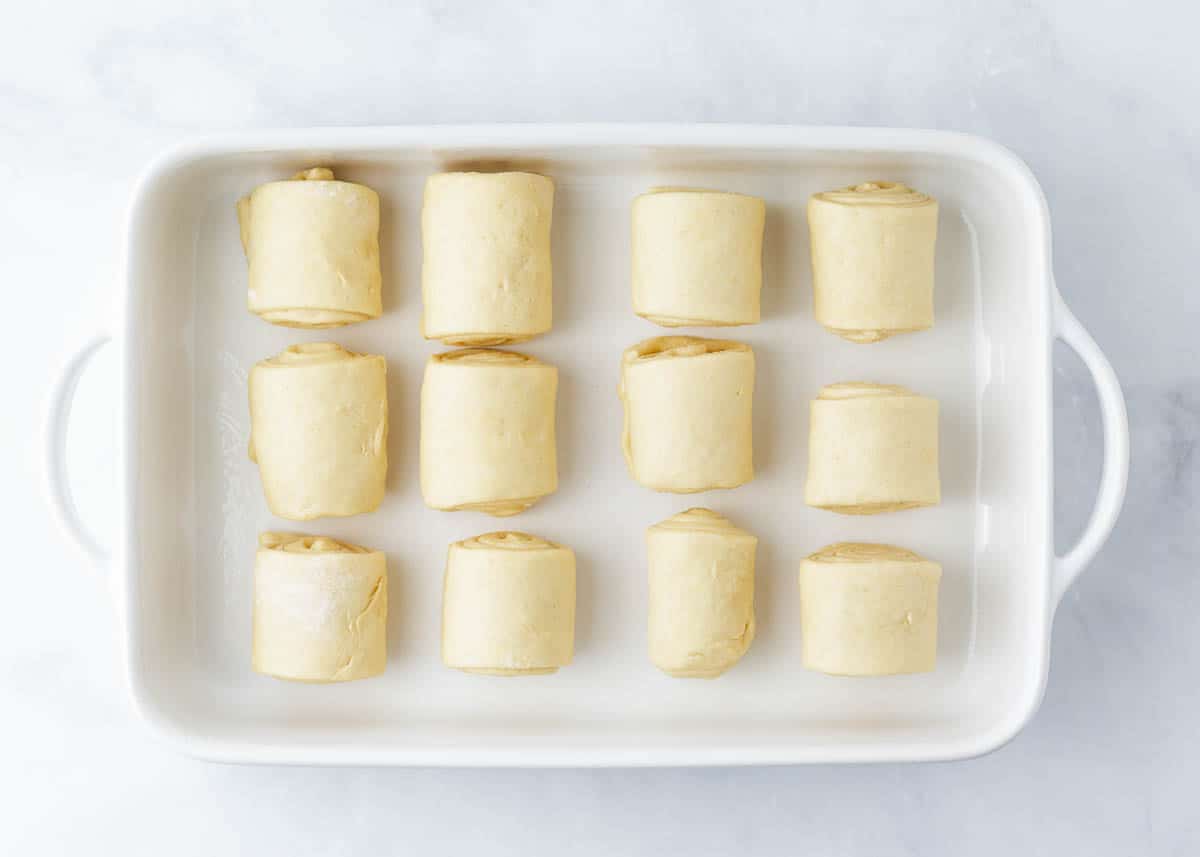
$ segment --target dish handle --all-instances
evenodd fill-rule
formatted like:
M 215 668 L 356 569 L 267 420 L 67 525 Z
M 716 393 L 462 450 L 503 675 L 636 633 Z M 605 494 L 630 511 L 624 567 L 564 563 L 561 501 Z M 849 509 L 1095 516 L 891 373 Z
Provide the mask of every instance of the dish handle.
M 1098 495 L 1089 519 L 1078 541 L 1065 555 L 1054 557 L 1053 604 L 1057 605 L 1066 591 L 1102 547 L 1115 525 L 1123 503 L 1127 482 L 1130 456 L 1128 420 L 1124 397 L 1117 377 L 1110 363 L 1093 339 L 1068 308 L 1056 286 L 1052 284 L 1056 338 L 1060 339 L 1081 358 L 1091 375 L 1098 395 L 1101 412 L 1104 443 L 1103 461 Z
M 50 504 L 61 526 L 82 552 L 98 565 L 107 565 L 111 552 L 93 536 L 82 520 L 71 490 L 65 463 L 65 451 L 70 414 L 77 387 L 83 372 L 98 352 L 113 339 L 111 333 L 102 332 L 91 335 L 69 358 L 52 390 L 46 426 L 46 463 L 47 485 Z

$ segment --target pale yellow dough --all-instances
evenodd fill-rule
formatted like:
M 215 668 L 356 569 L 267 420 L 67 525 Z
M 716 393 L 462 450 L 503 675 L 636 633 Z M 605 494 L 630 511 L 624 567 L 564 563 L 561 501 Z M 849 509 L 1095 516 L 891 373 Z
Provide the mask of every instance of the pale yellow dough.
M 428 506 L 447 511 L 478 510 L 498 517 L 517 514 L 557 489 L 555 421 L 557 368 L 520 353 L 490 349 L 465 349 L 434 355 L 427 363 L 421 395 L 420 481 L 423 496 Z
M 878 341 L 896 334 L 927 329 L 934 325 L 934 265 L 938 215 L 938 201 L 903 184 L 879 181 L 860 184 L 812 196 L 808 204 L 814 295 L 815 318 L 827 329 L 853 342 L 866 343 Z
M 258 465 L 268 506 L 274 515 L 291 520 L 307 520 L 323 516 L 347 516 L 375 510 L 383 500 L 387 470 L 388 415 L 386 365 L 383 356 L 355 354 L 331 342 L 294 345 L 275 357 L 258 363 L 248 376 L 251 425 L 250 456 Z
M 424 305 L 422 335 L 449 345 L 487 346 L 520 342 L 550 330 L 552 322 L 552 271 L 550 235 L 555 184 L 544 176 L 520 172 L 487 173 L 457 172 L 432 175 L 426 181 L 422 214 L 423 255 L 422 286 Z
M 255 561 L 253 625 L 253 668 L 260 673 L 287 680 L 307 682 L 340 682 L 373 677 L 383 672 L 386 665 L 387 575 L 385 554 L 328 538 L 307 535 L 263 532 Z
M 754 605 L 756 537 L 732 524 L 729 520 L 705 508 L 692 508 L 648 528 L 649 610 L 648 635 L 650 661 L 661 670 L 675 677 L 716 678 L 731 667 L 748 651 L 756 632 Z
M 335 180 L 329 168 L 314 168 L 295 174 L 291 180 L 271 182 L 258 187 L 236 204 L 242 243 L 249 267 L 248 309 L 265 320 L 283 326 L 307 328 L 331 328 L 378 317 L 382 313 L 379 249 L 379 199 L 375 191 L 362 185 Z
M 936 659 L 938 590 L 942 567 L 907 550 L 889 545 L 841 543 L 828 546 L 802 561 L 799 575 L 804 667 L 824 673 L 848 676 L 876 676 L 933 671 Z
M 847 514 L 871 514 L 934 505 L 940 502 L 938 455 L 938 402 L 915 394 L 903 387 L 856 382 L 828 385 L 811 404 L 809 459 L 805 498 L 808 505 Z
M 573 658 L 576 587 L 575 555 L 570 549 L 521 532 L 493 532 L 449 545 L 444 587 L 442 655 L 446 666 L 471 673 L 507 676 L 554 673 Z
M 762 278 L 762 251 L 765 205 L 761 199 L 736 193 L 686 188 L 656 188 L 634 199 L 632 214 L 632 288 L 635 313 L 665 327 L 746 325 L 759 322 Z
M 645 340 L 624 352 L 619 393 L 624 405 L 623 449 L 630 473 L 637 482 L 658 492 L 693 493 L 718 488 L 733 488 L 753 479 L 752 418 L 755 366 L 753 350 L 743 343 L 683 336 L 669 336 Z

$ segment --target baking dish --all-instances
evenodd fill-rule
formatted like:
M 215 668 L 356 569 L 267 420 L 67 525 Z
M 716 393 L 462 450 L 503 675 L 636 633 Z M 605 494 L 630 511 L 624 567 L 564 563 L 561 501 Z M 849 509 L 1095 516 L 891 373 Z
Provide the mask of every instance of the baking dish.
M 83 345 L 66 366 L 49 415 L 50 495 L 66 527 L 96 560 L 111 566 L 125 623 L 128 675 L 136 707 L 158 734 L 195 756 L 239 762 L 530 766 L 735 764 L 953 759 L 987 752 L 1017 734 L 1039 705 L 1047 673 L 1051 619 L 1063 593 L 1100 547 L 1119 514 L 1129 462 L 1124 401 L 1110 365 L 1058 296 L 1051 271 L 1049 221 L 1042 193 L 1024 163 L 994 142 L 952 133 L 886 129 L 717 126 L 529 126 L 293 130 L 224 137 L 178 147 L 150 165 L 134 192 L 118 323 Z M 423 362 L 440 348 L 419 336 L 419 212 L 422 182 L 431 171 L 467 166 L 526 168 L 555 178 L 555 327 L 521 349 L 559 366 L 560 492 L 504 524 L 476 513 L 439 513 L 423 507 L 416 482 L 417 403 Z M 339 686 L 290 685 L 255 675 L 249 664 L 250 574 L 257 531 L 294 528 L 269 517 L 246 447 L 245 371 L 292 342 L 323 339 L 388 357 L 392 416 L 388 499 L 377 514 L 312 523 L 306 529 L 387 550 L 392 581 L 388 671 L 380 679 Z M 622 463 L 617 375 L 621 349 L 659 331 L 632 313 L 629 292 L 629 204 L 653 184 L 707 186 L 759 195 L 768 201 L 762 324 L 724 332 L 753 345 L 758 359 L 755 428 L 757 479 L 739 489 L 686 497 L 653 494 L 632 483 Z M 268 326 L 245 311 L 245 272 L 234 214 L 235 199 L 256 185 L 318 163 L 379 190 L 383 203 L 384 318 L 331 332 L 296 331 Z M 904 181 L 940 198 L 936 328 L 861 347 L 828 334 L 812 319 L 805 202 L 812 192 L 876 177 Z M 580 563 L 576 662 L 553 677 L 517 680 L 463 675 L 443 668 L 438 655 L 441 575 L 448 542 L 501 527 L 528 530 L 574 547 Z M 858 680 L 819 675 L 800 669 L 796 571 L 803 555 L 842 539 L 901 543 L 943 563 L 938 670 L 928 675 Z M 656 672 L 646 660 L 644 529 L 689 505 L 708 505 L 759 535 L 758 639 L 738 667 L 717 681 L 679 681 Z M 943 503 L 936 508 L 850 519 L 802 505 L 808 401 L 824 383 L 869 380 L 907 385 L 942 402 Z M 71 499 L 61 454 L 73 391 L 90 354 L 109 339 L 121 354 L 120 526 L 109 555 L 85 533 Z M 1076 350 L 1096 379 L 1106 446 L 1098 500 L 1079 543 L 1063 557 L 1053 554 L 1052 344 L 1058 338 Z

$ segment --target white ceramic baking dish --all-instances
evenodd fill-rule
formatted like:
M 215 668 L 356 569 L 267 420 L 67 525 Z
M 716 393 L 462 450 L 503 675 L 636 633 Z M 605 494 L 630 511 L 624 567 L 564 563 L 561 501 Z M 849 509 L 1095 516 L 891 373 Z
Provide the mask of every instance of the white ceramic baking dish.
M 712 126 L 479 126 L 263 132 L 175 148 L 148 168 L 133 194 L 120 322 L 85 345 L 65 370 L 50 422 L 51 494 L 68 528 L 118 576 L 131 688 L 138 708 L 156 732 L 197 757 L 250 762 L 457 765 L 682 765 L 953 759 L 987 752 L 1014 736 L 1036 711 L 1046 681 L 1051 620 L 1063 592 L 1100 547 L 1119 514 L 1127 472 L 1128 442 L 1123 400 L 1112 369 L 1054 289 L 1047 210 L 1038 184 L 1019 158 L 992 142 L 956 134 L 910 130 Z M 416 479 L 418 388 L 424 361 L 439 348 L 419 337 L 419 207 L 426 174 L 462 165 L 515 166 L 555 178 L 555 330 L 524 349 L 560 366 L 560 492 L 514 520 L 430 511 L 422 505 Z M 292 527 L 269 516 L 246 447 L 248 424 L 244 385 L 248 366 L 295 341 L 326 339 L 387 355 L 392 409 L 390 494 L 378 513 L 306 527 L 387 550 L 392 578 L 388 671 L 377 680 L 334 686 L 288 685 L 250 670 L 251 564 L 257 530 Z M 698 185 L 759 194 L 769 203 L 763 324 L 725 332 L 753 344 L 759 357 L 755 440 L 758 477 L 740 489 L 688 498 L 650 493 L 631 482 L 621 458 L 617 368 L 621 348 L 659 331 L 629 308 L 629 201 L 659 183 Z M 317 163 L 378 189 L 384 202 L 382 231 L 386 313 L 382 320 L 315 334 L 271 327 L 245 311 L 245 271 L 234 215 L 234 200 L 253 186 Z M 936 329 L 868 346 L 846 344 L 812 320 L 805 202 L 816 191 L 875 177 L 906 181 L 941 199 Z M 440 588 L 447 543 L 503 526 L 528 530 L 571 545 L 579 555 L 578 651 L 575 663 L 555 676 L 517 680 L 463 675 L 443 668 L 439 658 Z M 833 678 L 800 669 L 796 572 L 803 555 L 839 539 L 895 542 L 943 563 L 938 670 L 932 674 L 881 679 Z M 713 682 L 674 680 L 654 671 L 645 655 L 644 528 L 674 512 L 699 503 L 721 511 L 759 535 L 758 640 L 736 670 Z M 822 384 L 845 380 L 897 382 L 941 399 L 943 502 L 940 507 L 865 518 L 845 518 L 802 505 L 808 402 Z M 109 338 L 122 353 L 121 525 L 109 558 L 81 529 L 60 455 L 73 389 L 87 357 Z M 1066 556 L 1054 556 L 1052 530 L 1051 344 L 1058 337 L 1080 354 L 1098 384 L 1106 446 L 1098 501 L 1080 542 Z

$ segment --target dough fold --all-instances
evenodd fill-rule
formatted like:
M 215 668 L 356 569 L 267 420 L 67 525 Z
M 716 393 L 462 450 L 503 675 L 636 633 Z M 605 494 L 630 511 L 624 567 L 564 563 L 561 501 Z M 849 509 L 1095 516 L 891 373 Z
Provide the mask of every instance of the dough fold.
M 755 362 L 752 348 L 739 342 L 684 336 L 666 336 L 646 340 L 624 352 L 619 393 L 624 405 L 623 449 L 629 470 L 635 481 L 658 492 L 693 493 L 718 488 L 733 488 L 753 479 L 752 420 Z
M 379 247 L 379 198 L 375 191 L 362 185 L 335 180 L 329 168 L 313 168 L 295 174 L 291 180 L 271 182 L 258 187 L 237 203 L 241 239 L 249 269 L 248 308 L 266 321 L 283 326 L 306 328 L 331 328 L 378 317 L 382 313 Z
M 808 505 L 846 514 L 873 514 L 939 504 L 940 490 L 938 459 L 938 403 L 934 399 L 916 395 L 904 387 L 856 382 L 828 385 L 811 404 L 808 476 L 804 498 Z
M 372 677 L 384 672 L 386 663 L 387 581 L 385 554 L 325 537 L 269 532 L 261 534 L 255 561 L 252 664 L 256 672 L 282 679 L 306 682 L 340 682 Z
M 575 554 L 569 549 L 536 536 L 518 532 L 492 532 L 449 545 L 444 585 L 442 654 L 446 666 L 471 673 L 506 676 L 554 673 L 573 658 L 576 585 Z
M 323 516 L 347 516 L 375 510 L 383 500 L 386 482 L 388 418 L 386 366 L 383 356 L 355 354 L 331 342 L 293 345 L 278 355 L 254 365 L 249 377 L 249 399 L 251 422 L 250 456 L 258 465 L 267 503 L 273 515 L 292 520 L 308 520 Z
M 450 511 L 475 510 L 498 516 L 518 514 L 557 489 L 555 419 L 557 368 L 520 353 L 489 349 L 465 349 L 434 355 L 427 363 L 421 395 L 420 483 L 425 503 L 433 508 Z
M 873 343 L 897 334 L 931 328 L 934 322 L 933 292 L 938 201 L 903 184 L 879 181 L 859 184 L 812 196 L 808 202 L 815 318 L 830 331 L 852 342 Z
M 648 635 L 650 661 L 672 677 L 715 678 L 733 666 L 748 650 L 756 633 L 754 602 L 756 537 L 732 524 L 728 519 L 708 509 L 692 508 L 648 528 L 649 610 Z
M 838 543 L 826 547 L 802 561 L 799 576 L 804 667 L 833 675 L 856 676 L 876 676 L 933 671 L 936 662 L 938 589 L 942 571 L 940 565 L 905 549 L 885 544 Z
M 762 277 L 762 251 L 765 205 L 761 199 L 741 194 L 709 190 L 667 187 L 653 189 L 635 199 L 632 210 L 632 288 L 635 313 L 663 327 L 750 325 L 759 321 Z
M 555 184 L 544 176 L 520 172 L 487 173 L 454 172 L 430 175 L 425 186 L 422 214 L 423 256 L 422 281 L 423 305 L 422 335 L 449 345 L 486 346 L 522 342 L 549 330 L 552 323 L 551 225 Z

